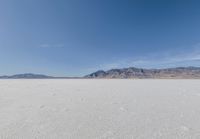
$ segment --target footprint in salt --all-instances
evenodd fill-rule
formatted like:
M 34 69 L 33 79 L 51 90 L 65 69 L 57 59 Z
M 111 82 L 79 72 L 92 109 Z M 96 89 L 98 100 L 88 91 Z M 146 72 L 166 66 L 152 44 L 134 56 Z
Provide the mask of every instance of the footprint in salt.
M 188 130 L 190 129 L 186 126 L 182 126 L 180 127 L 181 131 L 186 132 L 190 131 Z
M 113 138 L 114 134 L 114 132 L 110 131 L 108 131 L 104 133 L 100 138 L 107 138 L 105 139 L 109 138 Z
M 110 102 L 111 105 L 116 105 L 120 103 L 117 102 Z
M 67 112 L 69 111 L 69 108 L 63 108 L 62 111 Z
M 84 98 L 80 98 L 80 101 L 83 102 L 86 100 Z
M 81 123 L 80 126 L 79 124 L 77 128 L 79 131 L 82 127 Z
M 118 108 L 121 110 L 119 111 L 124 111 L 122 112 L 127 111 L 127 109 L 123 107 Z
M 45 107 L 45 105 L 41 105 L 40 108 L 41 109 Z
M 98 120 L 102 120 L 102 117 L 100 116 L 98 116 Z
M 184 116 L 184 114 L 180 114 L 180 118 L 183 118 Z

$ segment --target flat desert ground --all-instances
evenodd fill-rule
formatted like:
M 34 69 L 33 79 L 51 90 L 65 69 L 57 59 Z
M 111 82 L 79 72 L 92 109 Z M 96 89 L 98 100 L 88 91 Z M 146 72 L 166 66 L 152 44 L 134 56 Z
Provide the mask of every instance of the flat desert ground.
M 116 79 L 60 79 L 36 80 L 0 80 L 0 138 L 3 139 L 200 139 L 200 80 L 166 80 L 162 79 L 146 80 Z

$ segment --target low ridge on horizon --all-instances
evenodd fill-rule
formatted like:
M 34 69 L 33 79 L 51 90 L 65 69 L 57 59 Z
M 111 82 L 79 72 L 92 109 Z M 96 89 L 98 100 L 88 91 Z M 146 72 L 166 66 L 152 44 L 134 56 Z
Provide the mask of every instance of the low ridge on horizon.
M 0 79 L 66 79 L 75 78 L 73 79 L 78 78 L 82 78 L 80 77 L 70 77 L 60 76 L 62 77 L 58 76 L 60 77 L 56 76 L 52 76 L 43 74 L 27 73 L 23 73 L 23 74 L 6 75 L 4 75 L 0 76 Z
M 23 73 L 25 74 L 18 74 L 10 75 L 6 75 L 0 76 L 0 79 L 25 79 L 23 78 L 28 79 L 32 79 L 37 78 L 38 79 L 49 78 L 53 78 L 53 76 L 50 76 L 42 74 L 27 73 Z

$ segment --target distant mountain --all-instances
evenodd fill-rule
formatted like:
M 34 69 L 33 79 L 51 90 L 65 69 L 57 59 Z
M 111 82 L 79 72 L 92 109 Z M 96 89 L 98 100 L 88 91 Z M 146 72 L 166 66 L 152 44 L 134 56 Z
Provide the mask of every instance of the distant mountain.
M 147 69 L 131 67 L 129 68 L 117 69 L 113 69 L 106 71 L 100 70 L 98 71 L 85 76 L 85 78 L 122 78 L 134 78 L 138 79 L 143 78 L 183 78 L 190 79 L 196 78 L 200 79 L 200 67 L 180 67 L 174 68 L 156 69 Z
M 0 76 L 0 79 L 44 79 L 49 78 L 53 78 L 55 77 L 45 75 L 39 74 L 25 73 L 27 74 L 19 74 L 8 76 Z

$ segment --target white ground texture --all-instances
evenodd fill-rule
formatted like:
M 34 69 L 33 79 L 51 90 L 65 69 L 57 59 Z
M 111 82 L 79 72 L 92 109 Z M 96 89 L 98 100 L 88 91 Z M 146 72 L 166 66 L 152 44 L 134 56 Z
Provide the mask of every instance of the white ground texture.
M 200 139 L 200 80 L 138 80 L 92 79 L 94 80 L 86 79 L 53 80 L 0 80 L 0 138 L 3 139 Z

